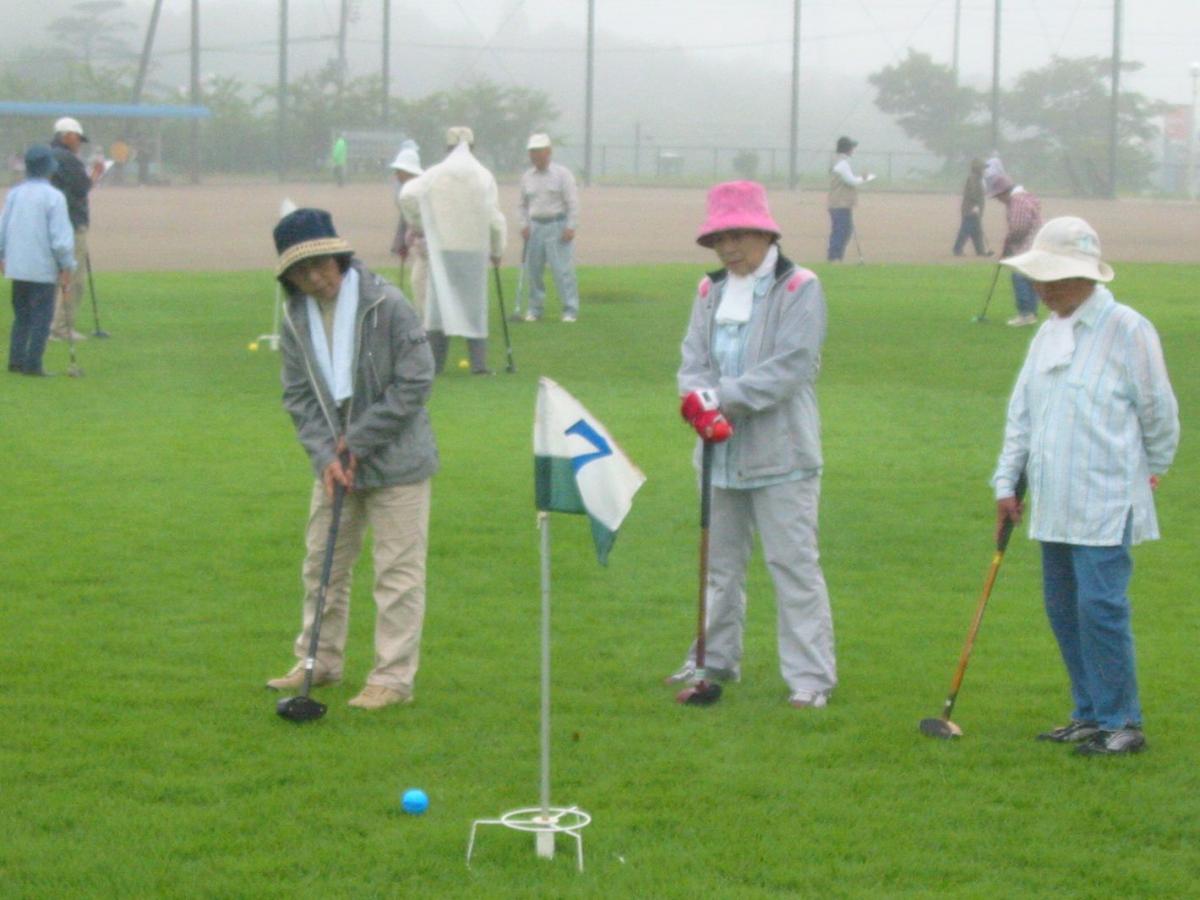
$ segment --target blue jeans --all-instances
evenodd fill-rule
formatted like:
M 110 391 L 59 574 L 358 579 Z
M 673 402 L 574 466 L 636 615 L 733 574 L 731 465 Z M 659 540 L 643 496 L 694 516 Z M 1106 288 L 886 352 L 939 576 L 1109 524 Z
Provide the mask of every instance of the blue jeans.
M 852 210 L 848 208 L 830 208 L 829 212 L 831 225 L 827 256 L 827 261 L 837 261 L 843 258 L 845 249 L 853 232 Z
M 10 338 L 9 369 L 29 373 L 41 372 L 43 368 L 43 357 L 49 334 L 55 306 L 56 284 L 15 280 L 12 283 L 12 304 L 14 311 L 14 321 Z
M 1046 612 L 1069 675 L 1074 706 L 1072 719 L 1098 723 L 1103 730 L 1114 730 L 1129 726 L 1140 727 L 1142 719 L 1135 669 L 1135 658 L 1127 590 L 1133 569 L 1130 548 L 1131 524 L 1129 520 L 1120 546 L 1098 547 L 1042 542 L 1044 600 Z
M 1015 271 L 1012 274 L 1012 284 L 1018 313 L 1022 315 L 1037 315 L 1038 299 L 1031 280 Z

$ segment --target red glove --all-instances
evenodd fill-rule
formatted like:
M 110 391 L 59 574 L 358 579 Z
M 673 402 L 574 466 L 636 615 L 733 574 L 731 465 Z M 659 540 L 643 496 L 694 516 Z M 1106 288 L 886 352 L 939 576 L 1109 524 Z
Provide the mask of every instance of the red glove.
M 682 418 L 690 424 L 694 424 L 695 420 L 701 413 L 720 410 L 716 392 L 709 389 L 704 389 L 691 392 L 682 398 L 681 411 Z
M 691 392 L 682 399 L 681 415 L 696 431 L 705 442 L 719 443 L 729 439 L 733 433 L 732 426 L 720 411 L 715 391 L 706 389 Z

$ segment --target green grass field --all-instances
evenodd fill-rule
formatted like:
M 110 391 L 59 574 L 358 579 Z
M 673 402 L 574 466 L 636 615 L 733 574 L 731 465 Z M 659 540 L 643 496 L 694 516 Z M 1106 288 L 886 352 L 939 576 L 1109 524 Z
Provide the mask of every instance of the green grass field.
M 745 675 L 712 709 L 680 708 L 660 680 L 679 663 L 693 628 L 698 510 L 688 431 L 678 420 L 673 374 L 698 269 L 682 266 L 584 270 L 582 321 L 512 326 L 519 374 L 474 379 L 455 368 L 436 383 L 431 407 L 444 465 L 434 484 L 427 622 L 415 705 L 368 714 L 345 708 L 371 665 L 370 558 L 358 564 L 346 682 L 316 693 L 331 706 L 325 720 L 301 728 L 278 719 L 263 681 L 286 670 L 299 617 L 299 570 L 310 472 L 279 403 L 278 355 L 246 344 L 269 324 L 272 283 L 267 273 L 98 276 L 104 325 L 115 337 L 79 347 L 82 380 L 4 378 L 0 506 L 0 895 L 7 897 L 340 897 L 1194 896 L 1200 861 L 1196 830 L 1200 756 L 1196 713 L 1197 449 L 1189 425 L 1200 419 L 1200 359 L 1188 352 L 1200 327 L 1199 266 L 1118 265 L 1117 294 L 1157 323 L 1180 404 L 1186 440 L 1158 495 L 1164 540 L 1137 549 L 1133 597 L 1149 752 L 1133 759 L 1083 760 L 1031 737 L 1070 712 L 1065 678 L 1040 607 L 1037 549 L 1018 531 L 999 578 L 955 713 L 967 736 L 953 744 L 920 737 L 916 722 L 940 710 L 992 552 L 993 507 L 987 482 L 999 445 L 1006 398 L 1032 332 L 1003 327 L 1012 303 L 1002 283 L 987 324 L 973 324 L 992 272 L 988 267 L 846 267 L 823 270 L 831 321 L 819 391 L 824 419 L 823 560 L 834 604 L 841 683 L 827 710 L 792 711 L 776 665 L 773 596 L 760 559 L 752 561 Z M 554 517 L 553 802 L 587 809 L 586 872 L 578 874 L 566 841 L 552 862 L 535 860 L 531 836 L 484 828 L 470 870 L 464 859 L 470 821 L 538 802 L 538 570 L 530 440 L 537 375 L 557 379 L 604 422 L 648 477 L 605 570 L 596 565 L 584 519 Z M 422 818 L 401 813 L 398 796 L 408 786 L 424 787 L 433 804 Z M 47 367 L 65 370 L 66 348 L 52 344 Z M 495 322 L 491 363 L 503 372 L 503 348 Z

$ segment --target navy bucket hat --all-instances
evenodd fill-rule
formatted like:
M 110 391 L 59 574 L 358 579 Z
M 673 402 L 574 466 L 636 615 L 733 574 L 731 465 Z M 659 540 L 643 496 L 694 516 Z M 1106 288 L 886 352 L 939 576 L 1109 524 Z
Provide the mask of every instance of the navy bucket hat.
M 24 156 L 24 163 L 26 172 L 29 177 L 42 178 L 48 178 L 57 170 L 58 165 L 49 146 L 42 144 L 35 144 L 28 148 Z
M 300 208 L 281 218 L 273 230 L 274 243 L 279 257 L 275 275 L 281 279 L 288 268 L 300 261 L 317 256 L 350 256 L 353 252 L 349 243 L 337 235 L 328 211 L 312 208 Z

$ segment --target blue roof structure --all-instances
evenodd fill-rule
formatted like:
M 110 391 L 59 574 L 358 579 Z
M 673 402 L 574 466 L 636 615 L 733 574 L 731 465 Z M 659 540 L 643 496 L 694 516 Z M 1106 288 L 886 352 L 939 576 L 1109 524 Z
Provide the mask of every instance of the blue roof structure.
M 209 108 L 202 106 L 183 106 L 159 104 L 122 104 L 50 101 L 46 102 L 32 102 L 0 101 L 0 116 L 52 117 L 69 116 L 84 118 L 185 119 L 200 119 L 212 117 Z

